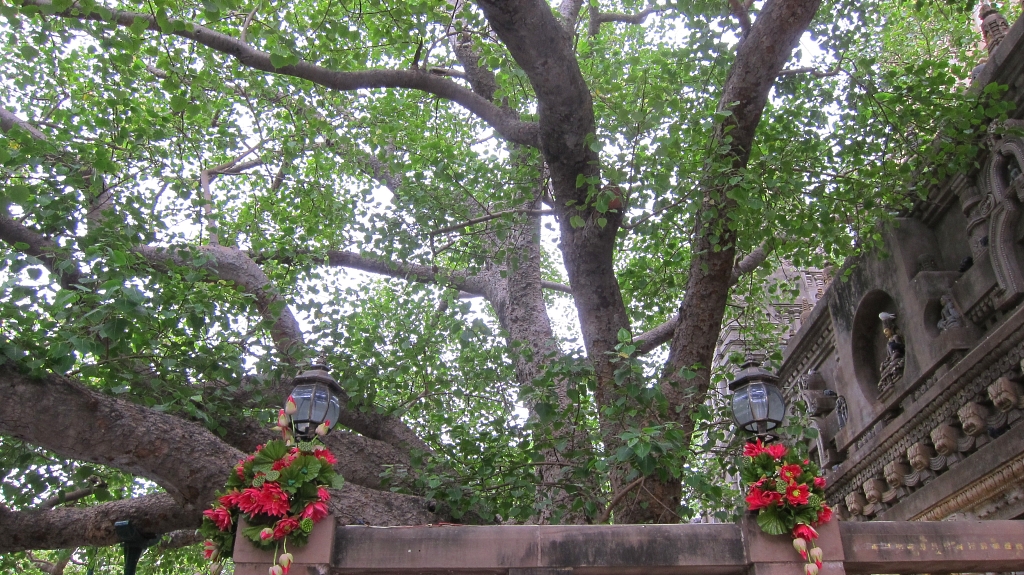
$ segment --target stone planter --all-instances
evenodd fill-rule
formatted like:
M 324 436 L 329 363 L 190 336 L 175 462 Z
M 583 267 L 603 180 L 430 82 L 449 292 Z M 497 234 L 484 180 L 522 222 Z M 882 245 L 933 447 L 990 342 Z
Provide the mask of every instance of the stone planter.
M 290 572 L 295 575 L 310 573 L 326 573 L 332 560 L 336 523 L 334 515 L 329 515 L 315 525 L 305 546 L 289 546 L 288 551 L 295 557 Z M 247 525 L 243 518 L 239 524 L 234 547 L 233 559 L 235 566 L 234 575 L 267 575 L 270 567 L 274 565 L 274 552 L 259 550 L 247 539 L 242 536 L 242 531 Z

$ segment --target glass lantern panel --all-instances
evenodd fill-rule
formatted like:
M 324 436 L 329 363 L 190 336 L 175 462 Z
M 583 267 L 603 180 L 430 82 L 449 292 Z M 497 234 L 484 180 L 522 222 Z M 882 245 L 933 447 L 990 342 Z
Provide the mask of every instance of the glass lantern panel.
M 767 429 L 771 430 L 779 426 L 785 418 L 786 406 L 782 392 L 774 385 L 767 386 L 768 394 L 768 412 L 767 419 L 769 420 Z
M 300 384 L 293 389 L 291 397 L 296 404 L 297 408 L 296 412 L 291 416 L 294 424 L 296 434 L 303 437 L 310 429 L 310 425 L 313 406 L 314 384 Z
M 341 408 L 340 405 L 340 397 L 331 392 L 330 397 L 330 402 L 327 411 L 327 416 L 325 421 L 329 421 L 329 426 L 333 426 L 337 423 L 340 413 Z
M 752 383 L 747 387 L 751 414 L 754 421 L 763 421 L 768 419 L 769 413 L 769 393 L 764 384 L 759 382 Z
M 312 411 L 310 420 L 312 424 L 317 425 L 324 422 L 327 418 L 331 394 L 329 388 L 323 384 L 316 384 L 312 400 Z
M 733 394 L 732 401 L 733 415 L 738 425 L 742 428 L 750 430 L 750 426 L 754 419 L 750 409 L 750 403 L 748 399 L 748 387 L 744 386 L 736 390 Z

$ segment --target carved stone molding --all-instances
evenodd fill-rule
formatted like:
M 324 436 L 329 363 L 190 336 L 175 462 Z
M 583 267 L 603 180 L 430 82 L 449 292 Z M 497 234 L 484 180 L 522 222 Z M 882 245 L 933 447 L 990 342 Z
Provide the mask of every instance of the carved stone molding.
M 1015 136 L 1000 140 L 988 158 L 980 175 L 982 187 L 991 198 L 991 212 L 988 216 L 988 238 L 990 260 L 1000 289 L 993 303 L 996 310 L 1004 309 L 1017 301 L 1024 289 L 1024 272 L 1020 265 L 1021 258 L 1016 241 L 1016 228 L 1021 216 L 1020 202 L 1016 192 L 1023 182 L 1019 167 L 1024 164 L 1024 140 Z
M 1005 324 L 1008 334 L 993 333 L 1002 340 L 985 351 L 982 356 L 971 358 L 978 350 L 963 359 L 969 363 L 951 370 L 940 378 L 933 387 L 938 387 L 942 390 L 929 395 L 931 400 L 901 424 L 870 453 L 857 453 L 859 449 L 848 455 L 856 463 L 831 480 L 827 492 L 829 503 L 838 504 L 849 493 L 872 477 L 881 475 L 884 465 L 906 456 L 919 476 L 906 478 L 908 487 L 929 481 L 932 453 L 925 460 L 918 453 L 916 466 L 914 454 L 909 451 L 912 445 L 930 440 L 930 431 L 939 425 L 954 420 L 960 407 L 986 392 L 988 386 L 1001 377 L 1013 375 L 1024 354 L 1024 322 L 1012 328 Z M 1016 313 L 1024 320 L 1024 309 Z
M 912 518 L 912 520 L 934 521 L 943 519 L 957 512 L 974 506 L 1013 488 L 1017 488 L 1024 479 L 1024 454 L 998 468 L 992 473 L 962 489 L 925 512 Z

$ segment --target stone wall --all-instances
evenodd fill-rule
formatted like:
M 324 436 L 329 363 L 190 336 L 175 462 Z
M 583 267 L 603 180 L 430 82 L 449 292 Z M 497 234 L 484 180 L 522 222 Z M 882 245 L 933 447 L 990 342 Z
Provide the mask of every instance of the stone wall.
M 787 345 L 779 376 L 789 400 L 805 399 L 821 435 L 812 448 L 828 475 L 827 497 L 847 520 L 934 520 L 952 518 L 1024 518 L 1024 320 L 1024 140 L 998 128 L 1024 128 L 1024 22 L 1018 21 L 992 50 L 988 63 L 977 70 L 972 90 L 993 81 L 1010 86 L 1008 97 L 1017 103 L 1016 117 L 990 129 L 985 139 L 987 152 L 976 173 L 962 174 L 936 187 L 912 212 L 892 223 L 884 232 L 885 256 L 866 256 L 846 263 L 847 280 L 832 282 Z

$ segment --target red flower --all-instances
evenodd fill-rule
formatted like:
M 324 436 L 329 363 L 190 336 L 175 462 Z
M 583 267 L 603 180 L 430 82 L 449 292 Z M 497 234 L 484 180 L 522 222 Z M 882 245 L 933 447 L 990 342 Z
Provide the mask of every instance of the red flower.
M 307 505 L 305 509 L 300 513 L 300 517 L 305 518 L 309 518 L 316 522 L 317 522 L 324 518 L 328 514 L 328 510 L 326 504 L 322 502 L 314 502 Z
M 824 489 L 826 485 L 826 481 L 824 477 L 815 477 L 813 481 L 814 487 L 820 489 Z
M 318 448 L 314 450 L 314 456 L 323 461 L 331 465 L 337 464 L 337 460 L 329 450 L 325 448 Z
M 226 494 L 222 496 L 218 499 L 221 505 L 230 510 L 232 508 L 237 506 L 239 496 L 241 495 L 239 491 L 233 489 Z
M 299 528 L 299 521 L 294 518 L 287 518 L 279 520 L 276 524 L 275 523 L 273 536 L 276 541 L 282 539 L 288 535 L 293 531 Z
M 810 493 L 806 484 L 802 484 L 798 485 L 794 484 L 789 484 L 786 489 L 786 498 L 791 505 L 803 505 L 807 504 Z
M 833 510 L 827 505 L 823 505 L 822 509 L 819 513 L 816 523 L 820 525 L 827 522 L 831 519 L 833 514 Z
M 774 459 L 779 460 L 785 455 L 787 450 L 785 446 L 781 444 L 774 444 L 764 448 L 764 452 L 769 453 Z
M 244 465 L 244 461 L 238 464 L 235 468 L 236 475 L 237 475 L 239 479 L 244 480 L 245 478 Z
M 318 496 L 321 502 L 325 503 L 330 500 L 330 494 L 325 487 L 318 487 Z
M 261 508 L 259 500 L 260 491 L 258 489 L 249 487 L 245 489 L 235 497 L 235 501 L 240 511 L 250 514 L 259 513 Z
M 802 538 L 809 541 L 818 538 L 818 533 L 813 528 L 808 525 L 800 523 L 796 525 L 792 531 L 792 536 L 795 538 Z
M 745 444 L 744 449 L 743 455 L 749 457 L 755 457 L 759 455 L 765 451 L 760 439 L 757 439 L 756 443 L 751 443 L 749 442 Z
M 763 491 L 755 487 L 751 489 L 750 493 L 745 499 L 748 504 L 748 510 L 755 510 L 767 507 L 781 500 L 781 494 L 775 491 Z
M 780 470 L 779 473 L 782 479 L 788 483 L 795 481 L 797 477 L 803 473 L 803 469 L 799 465 L 793 464 L 783 465 Z
M 257 495 L 257 501 L 261 512 L 267 515 L 282 517 L 288 513 L 290 506 L 288 499 L 288 495 L 275 483 L 265 483 Z
M 290 465 L 293 460 L 295 459 L 296 455 L 286 455 L 272 464 L 272 469 L 278 471 Z
M 226 509 L 222 507 L 215 507 L 217 508 L 207 509 L 202 513 L 208 518 L 217 526 L 220 531 L 228 531 L 232 524 L 232 517 L 230 512 Z

